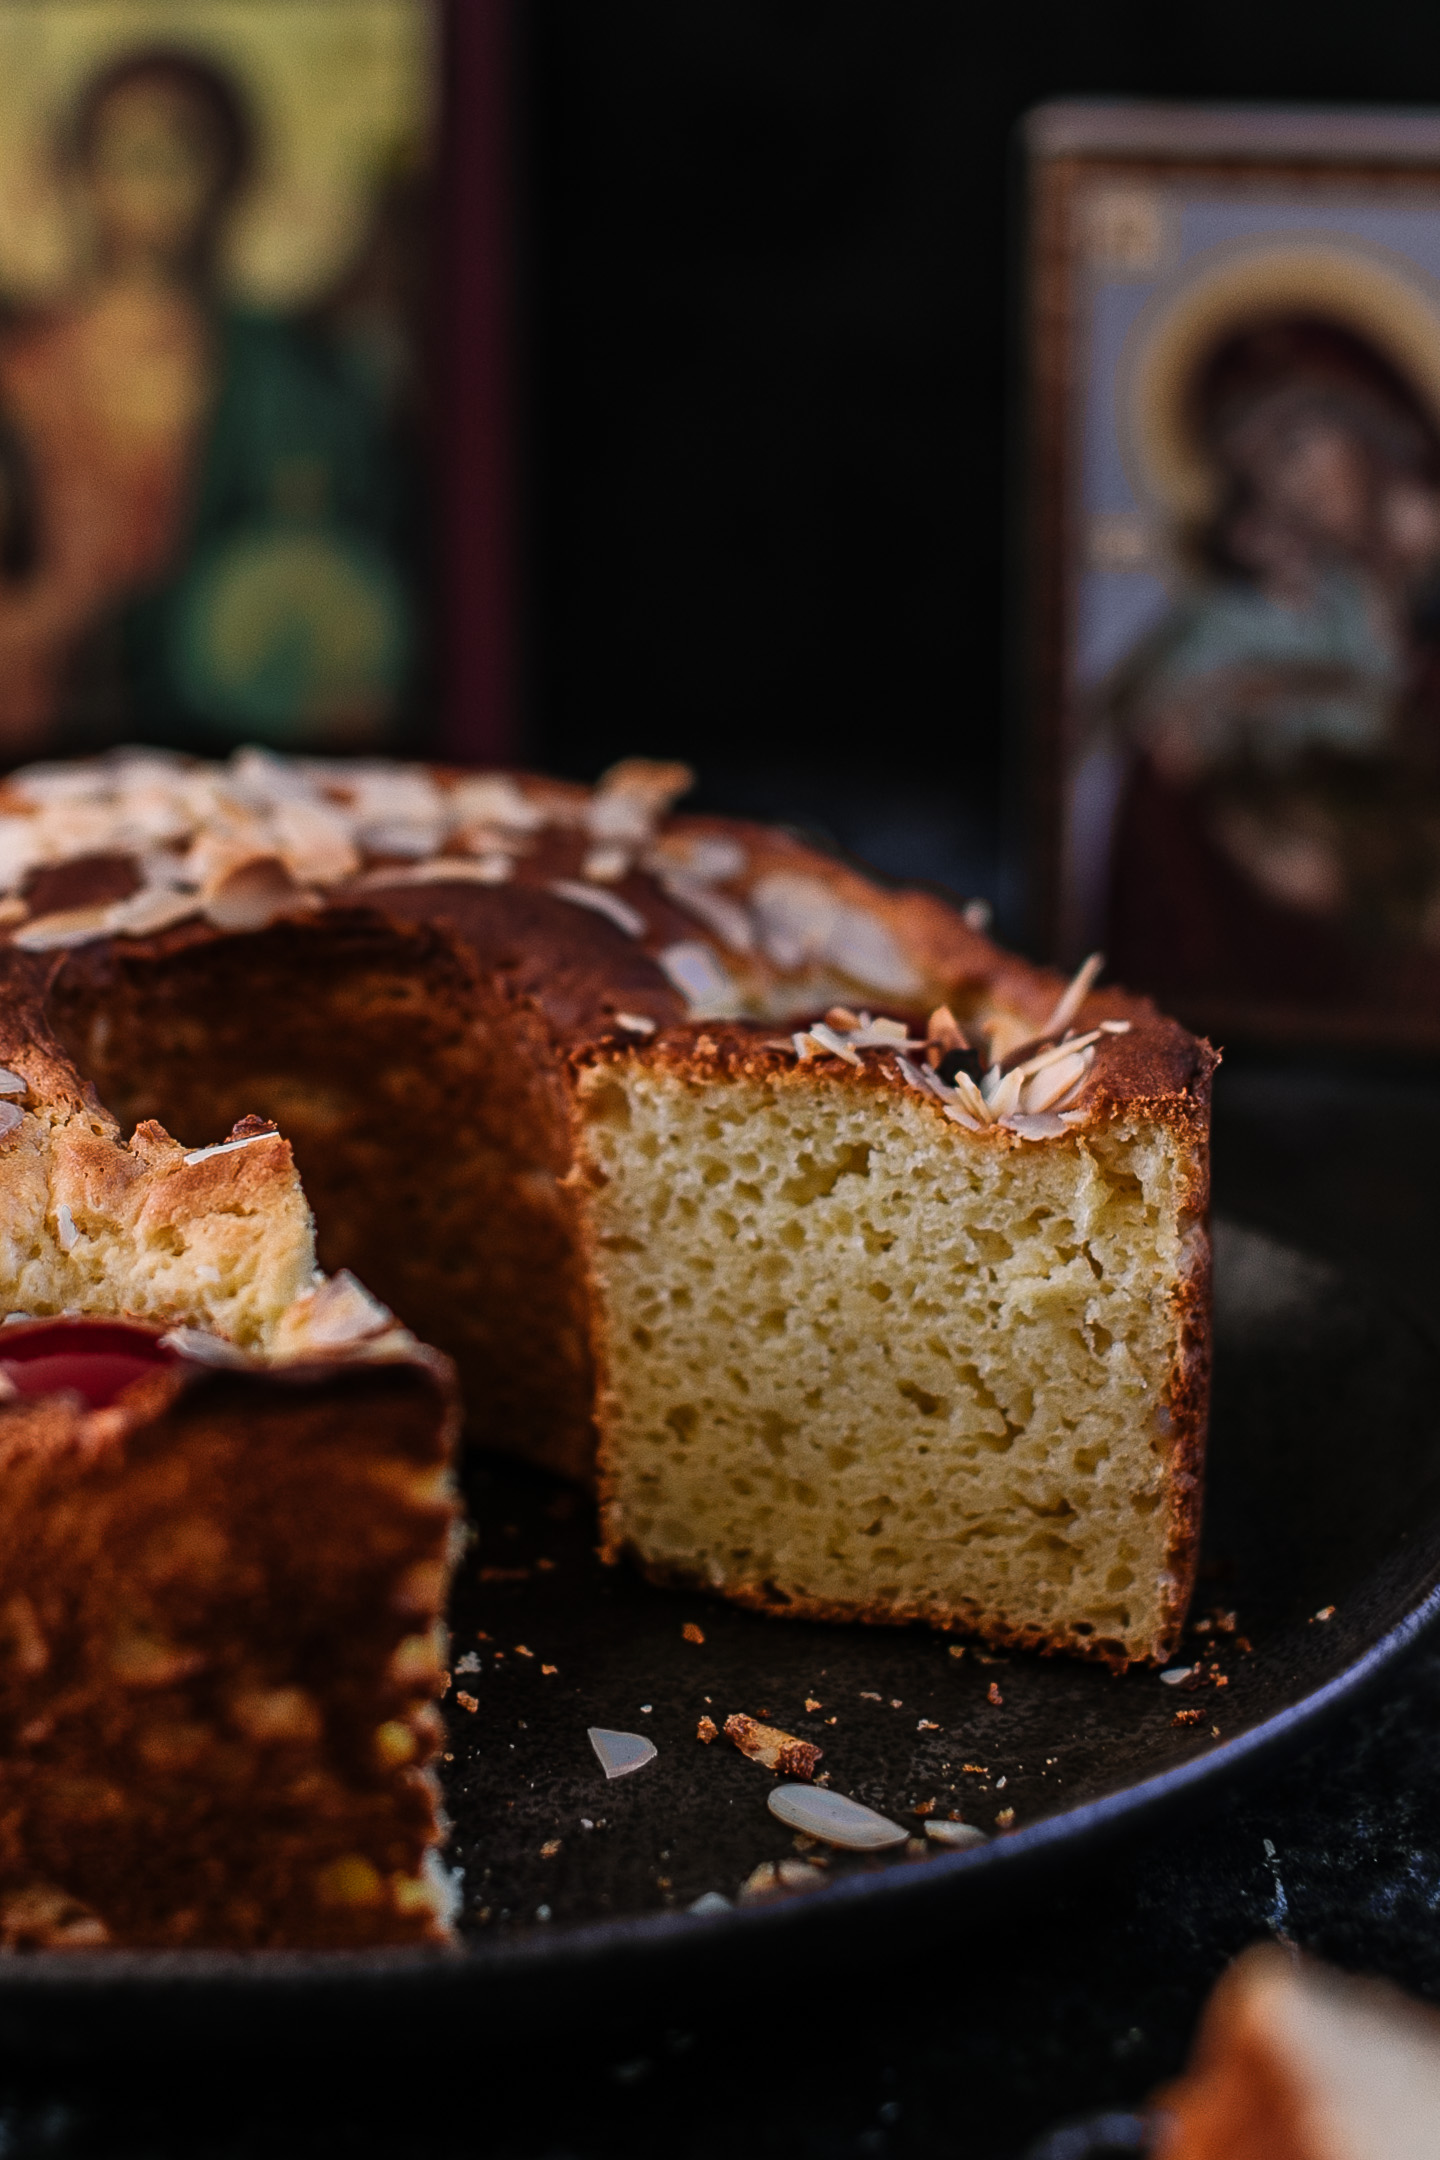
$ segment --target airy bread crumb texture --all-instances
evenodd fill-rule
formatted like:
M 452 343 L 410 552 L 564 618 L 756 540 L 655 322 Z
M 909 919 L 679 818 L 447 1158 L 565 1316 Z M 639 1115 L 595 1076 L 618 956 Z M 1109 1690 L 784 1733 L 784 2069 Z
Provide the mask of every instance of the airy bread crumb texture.
M 1117 1659 L 1166 1654 L 1178 1590 L 1167 1565 L 1177 1505 L 1167 1473 L 1173 1438 L 1167 1395 L 1181 1345 L 1180 1285 L 1188 1254 L 1181 1141 L 1162 1123 L 1119 1121 L 1041 1146 L 968 1135 L 910 1095 L 793 1078 L 695 1081 L 633 1058 L 590 1069 L 581 1079 L 596 1271 L 608 1365 L 602 1402 L 602 1495 L 608 1548 L 633 1553 L 653 1576 L 704 1583 L 756 1606 L 828 1617 L 928 1621 Z
M 0 1312 L 117 1314 L 214 1331 L 247 1350 L 271 1349 L 282 1314 L 317 1281 L 313 1224 L 288 1145 L 277 1133 L 190 1152 L 155 1123 L 142 1124 L 126 1146 L 105 1114 L 35 1092 L 20 1124 L 0 1138 Z

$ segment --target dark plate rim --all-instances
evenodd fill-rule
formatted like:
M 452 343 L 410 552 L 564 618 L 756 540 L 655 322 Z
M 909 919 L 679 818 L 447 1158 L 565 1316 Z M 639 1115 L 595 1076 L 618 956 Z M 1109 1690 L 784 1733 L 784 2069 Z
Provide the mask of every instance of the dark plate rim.
M 557 1928 L 534 1925 L 524 1935 L 468 1943 L 455 1948 L 386 1951 L 207 1951 L 25 1952 L 0 1954 L 0 1997 L 72 1991 L 88 1996 L 124 1984 L 126 1994 L 206 1986 L 212 1994 L 322 1989 L 360 1995 L 388 1985 L 431 1994 L 489 1985 L 530 1974 L 616 1963 L 659 1965 L 670 1954 L 796 1935 L 851 1910 L 951 1907 L 962 1884 L 999 1886 L 1066 1853 L 1100 1844 L 1123 1828 L 1156 1819 L 1276 1752 L 1293 1746 L 1354 1704 L 1440 1621 L 1439 1579 L 1417 1603 L 1341 1672 L 1256 1725 L 1150 1777 L 1045 1817 L 971 1850 L 928 1857 L 923 1866 L 894 1865 L 840 1877 L 810 1892 L 699 1914 L 687 1908 Z

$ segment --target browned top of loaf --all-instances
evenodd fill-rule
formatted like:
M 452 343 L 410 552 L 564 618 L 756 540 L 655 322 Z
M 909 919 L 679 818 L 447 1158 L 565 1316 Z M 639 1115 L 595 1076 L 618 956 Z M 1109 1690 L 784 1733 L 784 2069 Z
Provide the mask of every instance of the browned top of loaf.
M 1093 1029 L 1103 1019 L 1129 1019 L 1130 1032 L 1102 1036 L 1081 1100 L 1089 1122 L 1124 1116 L 1164 1121 L 1198 1143 L 1207 1134 L 1211 1075 L 1218 1060 L 1213 1050 L 1174 1021 L 1158 1014 L 1148 1001 L 1108 991 L 1086 1002 L 1074 1024 L 1077 1032 Z M 857 1067 L 835 1055 L 816 1054 L 801 1062 L 792 1044 L 775 1037 L 772 1029 L 752 1024 L 694 1023 L 673 1028 L 642 1044 L 609 1040 L 576 1045 L 571 1060 L 577 1071 L 629 1057 L 692 1080 L 751 1078 L 801 1083 L 820 1074 L 875 1093 L 907 1095 L 915 1092 L 895 1057 L 879 1047 L 866 1051 Z M 917 1096 L 938 1116 L 945 1114 L 942 1102 L 929 1092 Z M 1049 986 L 1052 979 L 1036 969 L 1035 984 Z
M 1063 988 L 1060 978 L 1003 952 L 953 905 L 931 891 L 891 886 L 777 828 L 670 811 L 690 779 L 684 768 L 626 760 L 592 790 L 531 775 L 467 774 L 436 768 L 284 760 L 246 751 L 222 767 L 147 753 L 16 774 L 0 791 L 0 921 L 18 949 L 47 964 L 82 945 L 161 954 L 299 915 L 370 909 L 417 924 L 447 925 L 478 959 L 541 1009 L 556 1040 L 567 1046 L 652 1039 L 696 1022 L 739 1055 L 761 1055 L 755 1031 L 817 1016 L 833 1001 L 913 1020 L 945 1002 L 974 1030 L 997 1011 L 1041 1029 Z M 1175 1104 L 1190 1094 L 1203 1061 L 1192 1038 L 1141 1001 L 1107 990 L 1086 1002 L 1079 1024 L 1124 1016 L 1133 1032 L 1102 1043 L 1086 1093 L 1093 1105 Z M 36 1011 L 35 999 L 14 1030 L 17 1048 Z

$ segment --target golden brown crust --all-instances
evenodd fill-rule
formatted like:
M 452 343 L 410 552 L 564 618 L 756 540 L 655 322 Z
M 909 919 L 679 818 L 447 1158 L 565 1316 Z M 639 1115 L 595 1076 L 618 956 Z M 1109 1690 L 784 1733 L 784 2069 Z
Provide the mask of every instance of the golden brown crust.
M 446 1941 L 448 1935 L 421 1866 L 439 1837 L 438 1795 L 428 1769 L 441 1739 L 433 1702 L 443 1678 L 431 1637 L 443 1614 L 455 1501 L 448 1478 L 457 1425 L 453 1381 L 433 1353 L 374 1362 L 340 1356 L 284 1367 L 150 1364 L 112 1402 L 89 1409 L 73 1391 L 25 1395 L 0 1405 L 0 1496 L 8 1529 L 0 1566 L 0 1937 L 5 1947 L 337 1947 Z M 52 1322 L 5 1330 L 9 1373 L 25 1382 L 25 1350 L 83 1360 L 83 1345 L 154 1334 L 102 1323 Z
M 1093 1123 L 1140 1119 L 1167 1124 L 1193 1147 L 1208 1142 L 1211 1075 L 1219 1059 L 1211 1047 L 1153 1011 L 1146 1001 L 1107 991 L 1087 1002 L 1075 1024 L 1088 1030 L 1106 1019 L 1130 1019 L 1130 1033 L 1104 1036 L 1096 1046 L 1095 1063 L 1079 1101 Z M 857 1068 L 833 1053 L 812 1054 L 802 1064 L 791 1042 L 777 1034 L 773 1023 L 712 1021 L 679 1024 L 642 1043 L 613 1036 L 574 1044 L 568 1055 L 572 1071 L 630 1058 L 697 1082 L 738 1079 L 789 1080 L 815 1074 L 856 1087 L 903 1095 L 912 1088 L 892 1053 L 871 1049 Z M 999 1145 L 1021 1144 L 1015 1135 L 998 1126 L 974 1137 Z M 944 1104 L 929 1093 L 920 1097 L 943 1119 Z M 1041 976 L 1042 985 L 1062 981 Z
M 1177 1355 L 1166 1399 L 1172 1429 L 1166 1481 L 1171 1510 L 1171 1533 L 1165 1560 L 1171 1586 L 1154 1660 L 1162 1663 L 1176 1648 L 1194 1590 L 1203 1515 L 1205 1456 L 1212 1370 L 1212 1252 L 1209 1231 L 1210 1183 L 1209 1116 L 1213 1073 L 1220 1060 L 1208 1044 L 1197 1045 L 1203 1054 L 1193 1084 L 1192 1122 L 1183 1159 L 1187 1182 L 1182 1197 L 1186 1226 L 1187 1263 L 1171 1298 L 1177 1324 Z

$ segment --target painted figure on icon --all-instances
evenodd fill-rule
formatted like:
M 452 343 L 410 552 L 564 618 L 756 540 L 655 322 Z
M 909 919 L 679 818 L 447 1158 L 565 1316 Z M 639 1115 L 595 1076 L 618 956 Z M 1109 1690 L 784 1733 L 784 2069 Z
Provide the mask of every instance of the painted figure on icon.
M 1218 325 L 1167 378 L 1175 456 L 1168 540 L 1170 600 L 1100 687 L 1072 803 L 1079 852 L 1091 830 L 1090 930 L 1106 939 L 1116 970 L 1192 1012 L 1241 1032 L 1253 1016 L 1271 1033 L 1289 1007 L 1365 1002 L 1381 954 L 1389 972 L 1440 953 L 1440 429 L 1433 400 L 1384 340 L 1340 315 L 1301 306 Z M 1164 475 L 1165 442 L 1151 460 Z
M 378 223 L 337 288 L 302 309 L 246 309 L 225 294 L 219 268 L 227 226 L 253 175 L 257 138 L 244 86 L 211 58 L 178 47 L 125 52 L 94 73 L 71 103 L 60 148 L 66 196 L 76 228 L 75 274 L 44 306 L 13 310 L 0 333 L 0 759 L 137 738 L 208 750 L 255 738 L 293 748 L 352 749 L 391 740 L 413 697 L 419 653 L 420 519 L 404 438 L 406 392 L 372 327 L 377 288 L 407 251 L 385 247 L 383 191 L 377 188 Z

